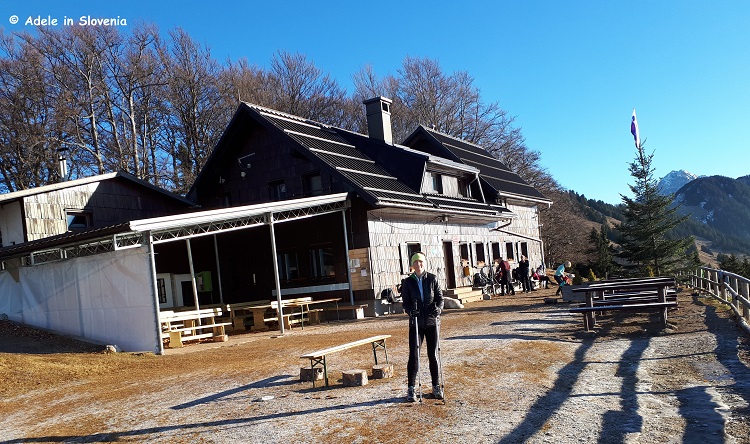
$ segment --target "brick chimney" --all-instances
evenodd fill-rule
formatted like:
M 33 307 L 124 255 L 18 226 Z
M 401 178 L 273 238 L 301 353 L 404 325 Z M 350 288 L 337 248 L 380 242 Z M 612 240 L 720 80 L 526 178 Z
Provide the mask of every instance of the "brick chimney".
M 373 139 L 381 140 L 389 144 L 393 144 L 391 120 L 391 113 L 390 108 L 393 101 L 382 96 L 369 99 L 363 102 L 366 108 L 366 111 L 369 137 Z

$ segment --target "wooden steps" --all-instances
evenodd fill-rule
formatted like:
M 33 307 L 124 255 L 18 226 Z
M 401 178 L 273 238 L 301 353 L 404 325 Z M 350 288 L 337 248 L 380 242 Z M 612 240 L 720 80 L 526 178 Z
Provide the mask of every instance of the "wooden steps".
M 475 289 L 471 287 L 458 287 L 460 288 L 446 289 L 444 292 L 444 296 L 450 297 L 459 300 L 460 304 L 464 304 L 483 300 L 482 289 Z

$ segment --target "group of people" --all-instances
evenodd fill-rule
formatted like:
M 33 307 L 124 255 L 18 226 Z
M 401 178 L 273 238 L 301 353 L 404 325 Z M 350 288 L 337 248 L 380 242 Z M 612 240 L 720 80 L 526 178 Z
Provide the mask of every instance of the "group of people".
M 412 255 L 410 259 L 413 272 L 401 283 L 401 294 L 403 307 L 409 318 L 409 354 L 407 366 L 407 401 L 414 403 L 417 399 L 416 384 L 419 371 L 419 360 L 421 345 L 426 339 L 428 360 L 432 387 L 432 396 L 437 399 L 444 399 L 444 388 L 442 384 L 442 371 L 440 359 L 440 318 L 444 305 L 444 298 L 436 276 L 426 270 L 427 259 L 424 253 L 419 252 Z M 511 281 L 511 268 L 509 262 L 496 259 L 496 268 L 500 274 L 500 283 L 504 282 L 511 294 L 515 294 Z M 518 273 L 524 292 L 531 291 L 528 259 L 523 255 L 519 262 Z M 564 285 L 566 274 L 564 270 L 572 265 L 567 261 L 555 270 L 555 279 L 560 286 Z
M 501 295 L 509 294 L 515 296 L 515 289 L 513 285 L 513 272 L 509 260 L 498 259 L 494 260 L 495 279 L 500 283 L 501 291 Z M 518 262 L 518 266 L 515 271 L 517 279 L 520 281 L 523 293 L 528 293 L 534 290 L 531 281 L 530 263 L 527 257 L 522 255 Z

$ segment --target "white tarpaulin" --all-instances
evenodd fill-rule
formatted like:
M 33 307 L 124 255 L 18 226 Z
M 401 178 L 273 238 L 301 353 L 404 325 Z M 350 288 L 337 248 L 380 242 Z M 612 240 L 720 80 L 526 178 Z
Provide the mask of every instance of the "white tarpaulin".
M 10 272 L 0 272 L 0 314 L 5 312 L 11 320 L 26 324 L 119 346 L 122 351 L 148 351 L 159 352 L 158 324 L 151 282 L 148 251 L 145 247 L 106 253 L 28 267 L 22 267 L 17 271 L 19 279 L 15 279 Z

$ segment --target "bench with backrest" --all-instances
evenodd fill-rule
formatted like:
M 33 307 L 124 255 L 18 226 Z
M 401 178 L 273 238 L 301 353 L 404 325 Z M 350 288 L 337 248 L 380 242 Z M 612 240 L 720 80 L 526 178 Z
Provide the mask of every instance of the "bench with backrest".
M 676 283 L 674 278 L 666 277 L 657 277 L 655 278 L 629 279 L 620 279 L 594 282 L 582 285 L 573 286 L 571 290 L 574 293 L 583 293 L 586 301 L 583 305 L 569 309 L 573 313 L 581 313 L 583 317 L 584 328 L 589 331 L 595 326 L 596 320 L 595 313 L 601 313 L 607 311 L 639 311 L 643 312 L 658 309 L 661 314 L 662 326 L 667 327 L 667 309 L 677 306 L 676 293 Z
M 314 376 L 316 368 L 322 367 L 326 386 L 329 386 L 327 370 L 327 355 L 339 352 L 363 345 L 371 344 L 376 366 L 378 362 L 377 350 L 382 350 L 385 356 L 385 362 L 388 363 L 386 340 L 392 335 L 379 335 L 346 343 L 302 355 L 300 359 L 310 359 L 310 368 Z M 312 377 L 313 387 L 315 387 L 315 376 Z
M 216 308 L 203 308 L 196 310 L 182 310 L 176 311 L 172 310 L 160 311 L 159 316 L 159 320 L 162 327 L 162 340 L 169 338 L 169 343 L 171 348 L 182 346 L 182 342 L 214 337 L 224 340 L 225 336 L 225 331 L 224 327 L 231 323 L 219 322 L 215 320 L 222 315 L 222 308 L 214 307 Z

